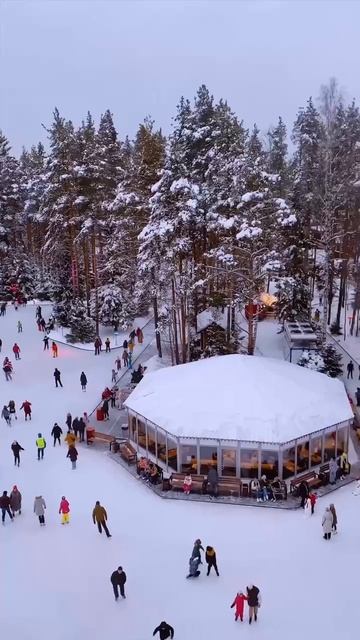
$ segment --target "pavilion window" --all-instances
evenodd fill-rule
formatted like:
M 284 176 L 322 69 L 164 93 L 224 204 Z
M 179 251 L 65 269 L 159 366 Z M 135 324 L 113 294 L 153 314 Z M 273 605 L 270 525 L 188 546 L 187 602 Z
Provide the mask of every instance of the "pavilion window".
M 328 462 L 331 458 L 335 458 L 336 454 L 335 450 L 336 442 L 336 430 L 332 431 L 324 434 L 324 462 Z
M 312 435 L 310 441 L 310 454 L 311 466 L 317 466 L 321 464 L 322 460 L 322 435 Z
M 284 480 L 295 475 L 295 446 L 290 447 L 286 448 L 282 450 L 283 465 L 282 476 Z

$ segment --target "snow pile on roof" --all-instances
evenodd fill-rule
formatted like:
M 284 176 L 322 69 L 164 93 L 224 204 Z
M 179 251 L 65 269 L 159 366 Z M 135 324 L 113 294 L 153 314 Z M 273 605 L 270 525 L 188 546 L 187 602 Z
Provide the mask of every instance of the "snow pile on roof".
M 213 307 L 211 307 L 201 312 L 197 315 L 197 332 L 200 332 L 204 330 L 214 323 L 225 329 L 227 324 L 227 313 L 221 311 L 221 309 Z
M 269 442 L 285 442 L 343 421 L 352 419 L 353 415 L 343 383 L 339 380 L 330 378 L 325 375 L 277 359 L 238 355 L 226 355 L 167 368 L 147 374 L 125 402 L 126 406 L 175 435 Z

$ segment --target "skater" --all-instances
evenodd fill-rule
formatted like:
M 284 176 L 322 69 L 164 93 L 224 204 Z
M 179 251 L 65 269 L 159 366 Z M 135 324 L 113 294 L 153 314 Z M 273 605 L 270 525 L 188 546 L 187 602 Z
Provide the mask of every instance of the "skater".
M 124 349 L 122 356 L 123 361 L 125 369 L 126 368 L 128 367 L 129 356 L 127 350 L 128 349 Z
M 338 522 L 337 515 L 335 507 L 333 503 L 331 503 L 329 507 L 332 515 L 332 532 L 335 534 L 337 534 L 337 524 Z
M 108 399 L 104 399 L 102 406 L 102 408 L 104 416 L 104 420 L 109 420 L 109 403 Z
M 317 499 L 317 494 L 315 493 L 310 493 L 309 497 L 311 506 L 311 515 L 315 514 L 314 513 L 315 506 Z
M 231 608 L 235 607 L 235 622 L 237 621 L 240 616 L 241 623 L 243 621 L 244 607 L 245 601 L 249 600 L 248 599 L 246 595 L 245 596 L 241 590 L 240 592 L 238 592 L 231 606 L 229 607 Z
M 53 341 L 52 342 L 52 354 L 53 358 L 59 357 L 58 356 L 58 348 L 57 344 Z
M 101 350 L 102 342 L 99 336 L 98 335 L 95 339 L 94 343 L 95 353 L 94 355 L 100 355 Z
M 87 378 L 84 372 L 82 372 L 80 378 L 80 380 L 82 391 L 86 391 L 87 382 Z
M 11 446 L 11 448 L 13 452 L 14 458 L 14 463 L 16 467 L 16 464 L 19 468 L 20 464 L 20 451 L 24 451 L 24 448 L 16 441 L 14 441 Z
M 132 339 L 131 338 L 128 342 L 128 348 L 129 354 L 132 354 L 134 349 L 134 343 Z
M 162 621 L 159 626 L 154 629 L 153 636 L 155 636 L 157 632 L 158 633 L 159 633 L 160 640 L 166 640 L 169 638 L 174 638 L 174 628 L 164 621 Z
M 41 495 L 36 497 L 35 496 L 34 505 L 34 512 L 38 517 L 40 525 L 41 526 L 45 526 L 45 514 L 46 504 L 44 499 Z
M 121 368 L 121 359 L 118 355 L 115 361 L 116 369 L 118 373 Z
M 64 439 L 68 446 L 68 447 L 75 446 L 76 440 L 76 435 L 69 430 L 68 431 Z
M 0 309 L 0 315 L 2 316 L 6 315 L 6 309 L 7 303 L 5 302 L 6 303 L 2 303 Z
M 198 557 L 191 557 L 189 561 L 189 574 L 185 577 L 190 578 L 196 578 L 200 576 L 200 570 L 198 569 L 200 562 Z
M 40 305 L 38 305 L 36 309 L 36 318 L 37 318 L 41 319 L 42 315 L 42 310 Z
M 217 470 L 215 466 L 211 466 L 208 471 L 207 481 L 209 489 L 208 491 L 209 495 L 215 498 L 217 498 L 218 494 L 218 483 L 219 481 L 218 474 Z
M 67 524 L 69 523 L 70 511 L 70 506 L 65 496 L 62 496 L 62 497 L 59 508 L 59 514 L 61 514 L 61 524 Z
M 324 514 L 322 519 L 323 537 L 326 541 L 331 539 L 331 535 L 333 523 L 333 516 L 330 510 L 330 507 L 327 507 Z
M 208 566 L 207 572 L 207 576 L 209 576 L 211 568 L 214 567 L 217 576 L 219 577 L 218 567 L 217 566 L 216 553 L 214 548 L 210 546 L 207 546 L 205 556 L 206 562 Z
M 19 512 L 19 516 L 21 513 L 21 508 L 22 496 L 16 485 L 14 485 L 10 495 L 10 506 L 13 516 L 15 516 L 16 512 Z
M 116 383 L 116 373 L 115 369 L 112 369 L 112 374 L 111 381 L 112 383 Z
M 25 421 L 27 421 L 28 416 L 30 421 L 31 419 L 31 415 L 32 411 L 31 404 L 28 400 L 25 400 L 20 408 L 20 410 L 24 410 Z
M 114 388 L 113 388 L 111 393 L 110 404 L 112 408 L 115 408 L 116 396 L 116 392 L 117 394 L 118 388 L 116 387 Z
M 126 338 L 123 343 L 123 349 L 126 350 L 127 350 L 128 346 L 128 342 Z
M 2 340 L 0 337 L 0 352 L 1 354 L 2 346 Z
M 51 435 L 52 437 L 53 435 L 53 446 L 55 447 L 57 441 L 59 444 L 60 447 L 61 445 L 61 436 L 63 432 L 60 426 L 56 423 L 55 422 L 52 430 Z
M 61 388 L 62 387 L 63 387 L 61 380 L 61 372 L 56 368 L 55 367 L 54 374 L 55 384 L 56 388 L 57 388 L 59 384 Z
M 43 351 L 44 350 L 49 350 L 49 336 L 47 335 L 45 335 L 43 339 L 44 345 Z
M 131 369 L 132 369 L 132 352 L 129 352 L 128 357 L 128 368 Z
M 16 342 L 15 342 L 12 349 L 15 357 L 15 360 L 20 360 L 20 348 Z
M 305 503 L 308 497 L 309 493 L 309 489 L 306 481 L 302 481 L 299 486 L 299 489 L 298 489 L 301 500 L 300 506 L 301 508 L 305 508 Z
M 138 343 L 141 344 L 143 343 L 143 333 L 140 327 L 138 327 L 136 331 L 136 336 L 138 340 Z
M 317 308 L 314 313 L 314 321 L 317 323 L 319 323 L 320 319 L 320 312 L 318 308 Z
M 83 415 L 83 419 L 86 426 L 89 425 L 89 420 L 87 412 L 84 412 Z
M 86 426 L 84 421 L 82 417 L 80 417 L 78 424 L 79 438 L 80 442 L 84 442 L 84 437 Z
M 78 454 L 77 450 L 75 446 L 70 446 L 66 457 L 70 458 L 72 465 L 72 470 L 75 470 L 76 468 L 76 464 L 78 456 Z
M 120 589 L 120 594 L 124 600 L 126 598 L 124 588 L 126 581 L 126 573 L 120 565 L 117 570 L 114 571 L 111 575 L 110 580 L 112 584 L 113 589 L 116 602 L 119 598 L 119 587 Z
M 38 460 L 43 459 L 44 455 L 44 450 L 46 447 L 46 442 L 41 433 L 38 433 L 38 436 L 36 440 L 37 452 Z
M 5 376 L 5 380 L 7 381 L 12 380 L 12 365 L 10 361 L 6 358 L 3 365 L 3 369 Z
M 46 327 L 46 323 L 44 319 L 45 318 L 41 318 L 40 320 L 40 324 L 41 330 L 42 331 L 44 332 Z
M 10 413 L 10 416 L 14 415 L 15 419 L 16 420 L 17 420 L 16 411 L 15 402 L 14 400 L 10 400 L 8 404 L 8 408 Z
M 200 550 L 204 551 L 204 548 L 202 547 L 201 540 L 199 539 L 197 539 L 194 544 L 193 550 L 192 553 L 191 558 L 195 559 L 198 558 L 200 564 L 202 564 L 201 555 Z
M 22 323 L 20 320 L 18 320 L 17 325 L 17 329 L 18 333 L 22 333 L 23 330 Z
M 111 352 L 110 344 L 110 340 L 108 337 L 105 341 L 106 351 L 104 352 L 109 353 Z
M 11 415 L 9 410 L 7 406 L 5 405 L 4 404 L 2 411 L 1 416 L 6 422 L 8 426 L 11 426 Z
M 10 518 L 10 520 L 13 520 L 13 516 L 10 509 L 10 499 L 8 495 L 7 496 L 7 491 L 3 491 L 3 493 L 1 497 L 0 498 L 0 506 L 2 513 L 2 523 L 4 526 L 5 522 L 5 517 L 7 513 Z
M 350 360 L 347 366 L 347 379 L 349 379 L 349 378 L 353 379 L 353 377 L 354 365 L 352 360 Z
M 130 340 L 133 342 L 135 342 L 135 338 L 136 332 L 134 328 L 130 333 L 129 336 Z
M 70 412 L 68 412 L 66 416 L 66 420 L 65 423 L 69 431 L 70 429 L 71 431 L 72 421 L 72 417 Z
M 249 610 L 249 624 L 253 623 L 252 622 L 253 616 L 255 621 L 257 621 L 257 617 L 258 609 L 261 605 L 261 599 L 260 592 L 259 588 L 251 584 L 247 586 L 247 595 Z
M 191 491 L 192 483 L 192 476 L 189 474 L 187 474 L 184 479 L 183 487 L 183 491 L 185 495 L 189 495 Z
M 93 521 L 94 524 L 97 524 L 98 530 L 101 535 L 103 527 L 107 537 L 110 538 L 111 536 L 106 524 L 107 518 L 107 513 L 104 507 L 100 503 L 100 501 L 96 501 L 96 503 L 92 513 Z

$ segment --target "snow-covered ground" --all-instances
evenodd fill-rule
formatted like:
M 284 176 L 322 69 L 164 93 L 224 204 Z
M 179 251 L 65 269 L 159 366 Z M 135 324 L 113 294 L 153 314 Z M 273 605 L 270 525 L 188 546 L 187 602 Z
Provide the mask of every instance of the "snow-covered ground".
M 49 434 L 55 419 L 63 426 L 67 410 L 75 414 L 90 408 L 109 377 L 113 359 L 62 346 L 57 364 L 62 373 L 64 388 L 55 389 L 52 375 L 55 362 L 48 353 L 42 353 L 42 338 L 34 323 L 34 309 L 18 311 L 10 310 L 5 318 L 0 318 L 0 336 L 4 343 L 2 357 L 9 355 L 14 362 L 11 346 L 17 338 L 22 350 L 22 360 L 17 363 L 13 383 L 0 378 L 0 401 L 2 405 L 13 398 L 18 404 L 26 398 L 33 402 L 33 421 L 25 423 L 22 416 L 9 429 L 2 420 L 0 426 L 0 489 L 10 490 L 15 483 L 23 494 L 23 514 L 0 528 L 0 559 L 1 565 L 0 614 L 1 637 L 13 640 L 97 640 L 101 638 L 131 640 L 149 640 L 155 627 L 163 618 L 175 627 L 175 640 L 254 638 L 258 640 L 318 638 L 352 638 L 357 635 L 360 619 L 358 600 L 360 498 L 352 495 L 352 485 L 332 494 L 339 516 L 339 534 L 328 543 L 322 539 L 321 515 L 330 497 L 318 501 L 315 515 L 308 521 L 302 511 L 286 512 L 180 501 L 161 500 L 101 451 L 79 445 L 78 469 L 73 472 L 64 446 L 53 448 Z M 262 590 L 263 603 L 257 624 L 235 623 L 230 605 L 236 593 L 251 581 Z M 206 577 L 203 566 L 201 578 L 193 581 L 185 580 L 193 541 L 198 537 L 216 548 L 220 577 Z M 91 512 L 97 498 L 107 508 L 112 539 L 100 536 L 92 523 Z M 110 574 L 120 563 L 128 575 L 126 600 L 115 603 L 109 579 Z M 41 493 L 47 502 L 46 527 L 41 528 L 32 511 L 34 496 Z M 71 506 L 71 525 L 61 527 L 58 507 L 62 495 L 67 496 Z M 14 467 L 10 444 L 15 437 L 25 449 L 19 469 Z M 35 440 L 38 431 L 42 431 L 48 442 L 43 461 L 37 462 Z M 88 374 L 89 388 L 86 394 L 81 394 L 79 378 L 82 369 Z M 15 325 L 19 316 L 23 320 L 24 332 L 18 336 Z

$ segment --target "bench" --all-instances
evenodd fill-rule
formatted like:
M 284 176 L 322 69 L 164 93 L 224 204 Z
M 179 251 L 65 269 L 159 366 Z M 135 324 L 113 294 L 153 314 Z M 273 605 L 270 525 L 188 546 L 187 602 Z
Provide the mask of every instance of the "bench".
M 183 485 L 185 477 L 188 474 L 182 473 L 172 473 L 170 479 L 171 490 L 183 490 Z M 195 475 L 191 474 L 192 482 L 191 492 L 202 492 L 203 488 L 203 484 L 205 480 L 206 476 L 204 475 Z
M 134 464 L 135 464 L 137 460 L 137 453 L 133 446 L 132 446 L 130 442 L 126 441 L 127 442 L 121 442 L 119 445 L 120 456 L 129 464 L 127 465 Z
M 290 493 L 294 496 L 298 495 L 299 486 L 302 482 L 306 482 L 309 489 L 314 489 L 320 487 L 322 483 L 321 479 L 317 475 L 314 470 L 295 478 L 290 481 Z
M 88 434 L 87 432 L 86 437 L 86 441 L 88 445 L 92 444 L 96 441 L 103 442 L 109 445 L 109 449 L 111 450 L 112 443 L 115 442 L 115 438 L 111 435 L 95 431 Z
M 325 463 L 320 466 L 319 470 L 319 474 L 318 476 L 321 481 L 323 485 L 327 485 L 329 483 L 330 471 L 329 467 L 329 463 Z
M 226 476 L 219 477 L 218 487 L 218 491 L 219 495 L 228 495 L 232 496 L 235 493 L 239 498 L 241 494 L 241 481 L 239 478 Z

